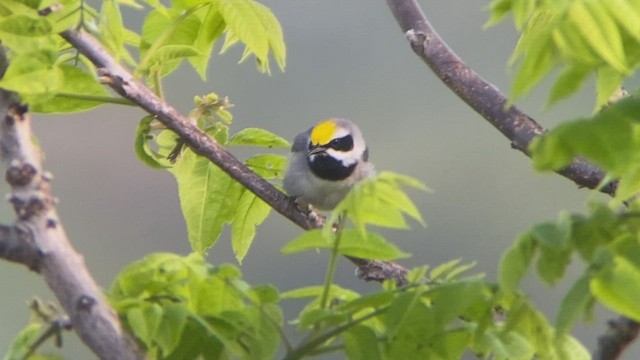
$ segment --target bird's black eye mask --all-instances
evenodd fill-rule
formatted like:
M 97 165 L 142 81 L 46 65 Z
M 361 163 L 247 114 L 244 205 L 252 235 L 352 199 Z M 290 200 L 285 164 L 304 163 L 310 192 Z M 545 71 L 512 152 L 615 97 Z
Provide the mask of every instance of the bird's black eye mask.
M 324 145 L 325 148 L 331 148 L 337 151 L 345 152 L 349 151 L 353 149 L 354 145 L 353 139 L 351 135 L 347 135 L 343 137 L 331 140 L 328 144 Z M 313 144 L 309 143 L 309 149 L 314 148 Z

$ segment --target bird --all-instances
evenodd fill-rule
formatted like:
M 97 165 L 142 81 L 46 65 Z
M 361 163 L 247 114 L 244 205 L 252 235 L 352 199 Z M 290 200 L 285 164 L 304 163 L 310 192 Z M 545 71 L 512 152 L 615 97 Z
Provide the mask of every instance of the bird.
M 292 145 L 288 168 L 283 181 L 283 186 L 288 195 L 293 198 L 299 203 L 309 205 L 318 210 L 333 210 L 341 200 L 345 198 L 350 189 L 356 184 L 375 175 L 374 165 L 368 161 L 369 152 L 362 134 L 357 125 L 349 120 L 341 118 L 330 118 L 319 122 L 314 126 L 296 136 Z

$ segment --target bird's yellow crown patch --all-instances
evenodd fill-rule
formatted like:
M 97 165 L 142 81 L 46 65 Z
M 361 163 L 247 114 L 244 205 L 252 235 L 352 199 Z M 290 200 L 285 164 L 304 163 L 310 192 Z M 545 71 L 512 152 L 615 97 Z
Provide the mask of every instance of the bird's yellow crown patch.
M 337 127 L 337 125 L 333 119 L 329 119 L 321 122 L 316 125 L 313 129 L 311 133 L 310 138 L 312 144 L 327 144 L 332 138 Z

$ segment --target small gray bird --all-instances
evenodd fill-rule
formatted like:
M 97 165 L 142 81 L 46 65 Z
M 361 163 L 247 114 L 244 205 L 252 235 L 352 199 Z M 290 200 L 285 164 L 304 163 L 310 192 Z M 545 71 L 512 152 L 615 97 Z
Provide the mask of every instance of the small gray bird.
M 284 179 L 284 188 L 288 195 L 307 203 L 321 210 L 332 210 L 345 197 L 350 189 L 357 183 L 375 174 L 374 167 L 368 160 L 368 151 L 360 129 L 350 120 L 338 118 L 331 118 L 320 122 L 306 131 L 299 134 L 295 137 L 291 152 L 289 166 Z

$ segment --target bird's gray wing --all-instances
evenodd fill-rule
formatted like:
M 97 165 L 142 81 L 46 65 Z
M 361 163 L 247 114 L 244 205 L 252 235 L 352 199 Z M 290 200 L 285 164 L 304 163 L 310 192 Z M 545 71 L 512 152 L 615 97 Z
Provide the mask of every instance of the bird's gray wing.
M 308 149 L 308 143 L 312 128 L 310 128 L 307 130 L 297 135 L 294 139 L 294 141 L 291 150 L 293 152 L 306 152 Z

